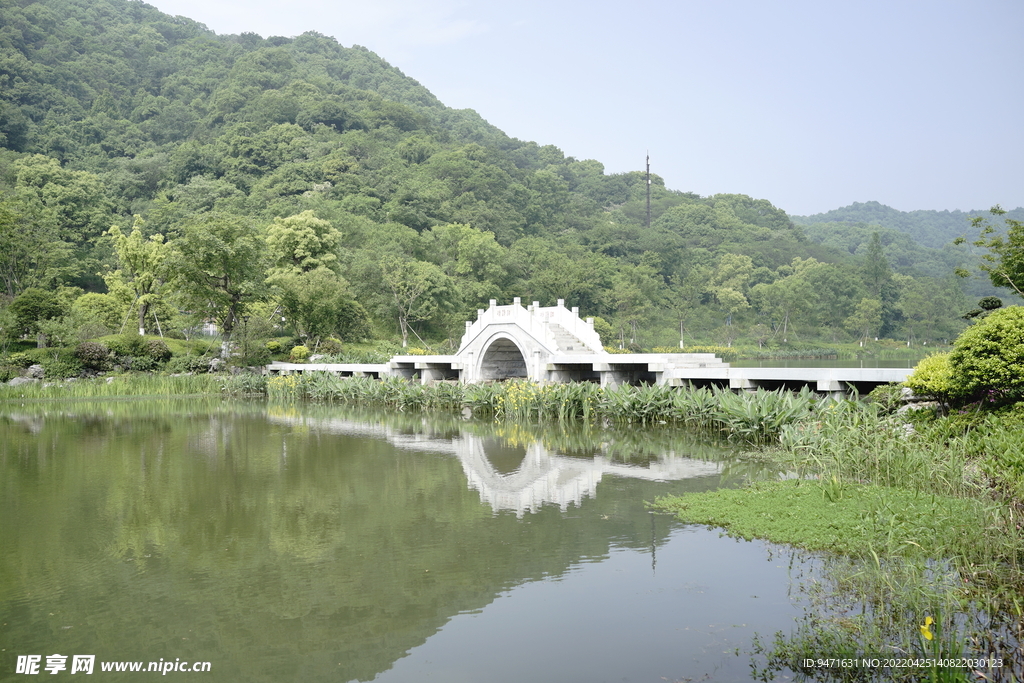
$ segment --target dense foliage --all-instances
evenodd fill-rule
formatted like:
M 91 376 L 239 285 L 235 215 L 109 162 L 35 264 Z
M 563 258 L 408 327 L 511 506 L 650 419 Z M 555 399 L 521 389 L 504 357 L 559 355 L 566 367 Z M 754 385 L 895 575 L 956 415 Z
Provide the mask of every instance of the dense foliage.
M 646 178 L 639 172 L 607 175 L 599 162 L 566 157 L 555 147 L 512 139 L 469 110 L 450 110 L 421 85 L 361 46 L 347 48 L 313 31 L 294 38 L 214 34 L 202 25 L 131 0 L 47 0 L 0 4 L 0 281 L 18 316 L 17 327 L 4 326 L 8 336 L 72 330 L 70 342 L 130 329 L 186 335 L 203 320 L 215 320 L 228 335 L 249 319 L 269 332 L 284 319 L 285 333 L 315 341 L 330 334 L 344 341 L 368 336 L 453 340 L 486 300 L 516 297 L 549 305 L 559 298 L 607 321 L 615 341 L 672 346 L 683 336 L 726 346 L 741 338 L 764 347 L 818 339 L 836 342 L 884 336 L 937 341 L 955 336 L 968 305 L 952 272 L 959 252 L 928 250 L 873 225 L 857 227 L 858 244 L 841 244 L 837 230 L 815 227 L 815 242 L 769 201 L 730 193 L 706 197 L 668 189 L 657 175 L 651 178 L 651 226 L 645 225 Z M 38 291 L 51 292 L 55 309 L 39 299 Z

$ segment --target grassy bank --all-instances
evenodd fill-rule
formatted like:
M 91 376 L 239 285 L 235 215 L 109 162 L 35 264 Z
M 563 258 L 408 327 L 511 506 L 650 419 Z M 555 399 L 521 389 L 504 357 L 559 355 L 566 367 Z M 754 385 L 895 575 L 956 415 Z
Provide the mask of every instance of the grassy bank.
M 229 378 L 223 375 L 204 374 L 172 376 L 147 373 L 134 373 L 68 381 L 40 382 L 23 384 L 16 386 L 0 385 L 0 401 L 47 399 L 76 399 L 213 394 L 218 395 L 222 393 Z
M 850 402 L 837 404 L 781 429 L 779 443 L 766 451 L 795 478 L 786 481 L 758 483 L 740 490 L 726 490 L 658 500 L 657 506 L 685 521 L 724 527 L 729 533 L 748 538 L 756 537 L 825 553 L 825 570 L 803 621 L 791 634 L 777 634 L 773 642 L 758 642 L 758 676 L 767 680 L 780 671 L 795 670 L 814 680 L 1022 680 L 1024 661 L 1020 646 L 1024 632 L 1024 534 L 1021 530 L 1024 410 L 1010 408 L 996 414 L 960 414 L 946 418 L 885 416 L 874 406 Z M 885 671 L 825 669 L 800 665 L 804 658 L 870 656 L 992 656 L 1003 659 L 1002 667 L 980 668 L 978 675 L 962 669 Z

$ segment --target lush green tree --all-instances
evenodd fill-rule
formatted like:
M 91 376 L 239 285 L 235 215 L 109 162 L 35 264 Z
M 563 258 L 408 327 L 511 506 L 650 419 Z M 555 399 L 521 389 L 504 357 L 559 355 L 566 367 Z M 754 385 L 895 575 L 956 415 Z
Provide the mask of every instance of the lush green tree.
M 750 293 L 754 306 L 768 315 L 772 322 L 772 327 L 781 333 L 785 342 L 789 327 L 791 317 L 798 317 L 810 314 L 815 299 L 813 287 L 806 274 L 820 264 L 814 258 L 803 260 L 797 257 L 787 269 L 788 274 L 770 283 L 760 283 L 753 287 Z
M 706 285 L 711 275 L 711 268 L 699 264 L 690 268 L 685 274 L 677 274 L 672 280 L 669 298 L 669 305 L 677 316 L 679 325 L 680 343 L 684 344 L 684 334 L 689 328 L 692 336 L 692 324 L 706 294 Z
M 437 314 L 449 292 L 448 279 L 438 267 L 426 262 L 405 258 L 391 254 L 386 254 L 377 261 L 383 282 L 391 296 L 392 311 L 396 318 L 402 335 L 403 348 L 408 345 L 408 336 L 410 331 L 418 335 L 413 327 L 415 323 L 427 320 Z
M 336 271 L 339 266 L 337 252 L 343 234 L 328 221 L 318 218 L 311 209 L 286 218 L 276 218 L 266 230 L 266 243 L 273 263 L 268 272 L 271 279 L 283 276 L 304 273 L 323 268 Z
M 357 341 L 369 335 L 369 317 L 364 308 L 352 298 L 347 282 L 325 266 L 313 270 L 279 276 L 275 281 L 281 291 L 280 304 L 289 320 L 295 324 L 300 334 L 316 347 L 326 338 L 336 336 L 345 341 Z
M 168 270 L 187 307 L 219 322 L 228 341 L 247 304 L 258 300 L 265 295 L 265 243 L 257 226 L 242 217 L 212 212 L 186 225 L 182 235 L 171 243 L 171 253 L 168 258 Z M 225 354 L 229 347 L 225 345 Z
M 41 155 L 32 155 L 18 160 L 12 164 L 12 171 L 15 176 L 15 187 L 25 196 L 34 198 L 41 204 L 49 222 L 56 227 L 56 235 L 58 239 L 74 243 L 84 243 L 101 235 L 110 222 L 113 207 L 98 176 L 85 171 L 71 171 L 61 166 L 58 160 Z
M 161 234 L 154 234 L 146 238 L 143 234 L 143 221 L 137 216 L 130 233 L 126 234 L 115 224 L 107 232 L 112 241 L 118 262 L 118 268 L 104 274 L 104 280 L 111 293 L 123 299 L 128 299 L 127 309 L 137 308 L 138 313 L 138 330 L 140 335 L 145 335 L 147 316 L 153 306 L 161 301 L 164 282 L 164 263 L 171 250 Z
M 119 331 L 127 320 L 127 308 L 124 303 L 110 294 L 92 292 L 83 294 L 72 303 L 72 314 L 85 325 L 92 324 L 98 328 L 97 334 L 87 336 L 101 336 Z
M 863 272 L 865 284 L 871 294 L 876 298 L 880 298 L 885 283 L 891 276 L 891 269 L 884 253 L 880 237 L 878 232 L 873 232 L 864 260 Z
M 719 258 L 705 290 L 713 297 L 715 302 L 728 314 L 727 325 L 731 325 L 733 314 L 751 307 L 746 295 L 748 286 L 754 270 L 752 259 L 746 255 L 726 253 Z
M 41 331 L 41 326 L 48 321 L 59 318 L 66 312 L 60 300 L 53 292 L 35 288 L 27 288 L 11 302 L 9 309 L 15 317 L 15 321 L 17 336 L 38 334 L 38 344 L 40 348 L 45 347 L 47 342 L 45 336 Z
M 25 202 L 12 199 L 0 201 L 0 278 L 7 296 L 13 298 L 25 289 L 31 287 L 48 287 L 67 279 L 74 269 L 67 264 L 72 251 L 70 245 L 59 238 L 54 224 L 41 215 L 41 206 L 36 202 Z
M 844 323 L 845 327 L 852 333 L 857 335 L 863 340 L 876 336 L 882 323 L 882 301 L 865 297 L 857 305 L 852 315 L 848 317 Z
M 995 227 L 982 217 L 974 217 L 972 221 L 972 226 L 980 229 L 980 235 L 974 244 L 989 251 L 981 257 L 985 260 L 981 268 L 988 274 L 993 285 L 1000 287 L 1008 287 L 1024 298 L 1024 221 L 1008 218 L 1004 219 L 1006 227 L 1006 235 L 1000 234 Z M 994 216 L 1003 216 L 1007 212 L 997 205 L 989 211 Z
M 957 380 L 956 373 L 952 364 L 950 353 L 938 353 L 926 357 L 915 366 L 914 370 L 904 383 L 909 388 L 917 395 L 933 397 L 940 402 L 943 411 L 947 410 L 949 402 L 962 393 L 962 388 Z
M 656 268 L 649 264 L 634 265 L 625 265 L 613 276 L 611 288 L 608 293 L 609 302 L 616 314 L 616 319 L 619 324 L 621 333 L 628 328 L 630 343 L 637 343 L 637 330 L 642 322 L 648 319 L 656 308 L 662 306 L 665 302 L 663 295 L 664 289 L 662 280 Z

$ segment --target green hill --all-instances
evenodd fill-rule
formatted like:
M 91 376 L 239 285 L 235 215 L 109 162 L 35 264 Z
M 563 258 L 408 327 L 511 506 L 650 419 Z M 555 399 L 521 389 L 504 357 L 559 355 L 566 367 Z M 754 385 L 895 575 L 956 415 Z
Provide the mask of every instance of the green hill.
M 148 4 L 126 0 L 44 0 L 0 5 L 0 228 L 0 283 L 8 301 L 31 289 L 62 293 L 53 319 L 115 332 L 136 315 L 142 328 L 161 323 L 174 335 L 200 318 L 215 318 L 228 331 L 245 315 L 277 326 L 285 313 L 285 333 L 394 336 L 400 331 L 435 341 L 458 339 L 463 322 L 490 298 L 568 302 L 609 321 L 615 337 L 651 346 L 676 344 L 680 330 L 705 342 L 853 339 L 867 333 L 945 338 L 958 328 L 957 312 L 970 306 L 949 276 L 958 254 L 905 249 L 895 255 L 890 239 L 881 255 L 824 238 L 815 241 L 770 201 L 730 193 L 706 197 L 667 188 L 652 176 L 652 224 L 647 228 L 643 173 L 606 174 L 601 162 L 567 157 L 557 148 L 511 138 L 471 111 L 447 108 L 423 86 L 363 47 L 344 47 L 315 31 L 293 38 L 214 34 L 196 21 L 164 15 Z M 151 266 L 132 265 L 131 251 L 151 253 Z M 30 333 L 35 323 L 23 322 L 6 334 Z M 118 224 L 121 237 L 105 233 Z
M 909 212 L 900 211 L 874 201 L 862 203 L 856 202 L 848 206 L 809 216 L 793 216 L 792 220 L 797 224 L 806 226 L 818 223 L 839 223 L 877 225 L 904 233 L 926 247 L 939 249 L 968 232 L 971 216 L 988 216 L 988 208 L 969 211 L 952 211 L 920 210 Z M 1019 207 L 1008 211 L 1005 217 L 1024 221 L 1024 208 Z

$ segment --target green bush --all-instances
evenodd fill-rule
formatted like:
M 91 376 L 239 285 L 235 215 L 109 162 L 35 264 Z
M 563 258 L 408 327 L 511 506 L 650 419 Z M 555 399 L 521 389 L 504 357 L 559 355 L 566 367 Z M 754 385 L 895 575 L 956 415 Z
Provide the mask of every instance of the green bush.
M 317 349 L 318 353 L 325 354 L 339 354 L 343 352 L 343 346 L 341 341 L 335 338 L 329 337 L 321 340 Z
M 20 376 L 20 371 L 17 367 L 9 365 L 0 365 L 0 383 L 6 382 L 16 377 Z
M 158 366 L 158 362 L 153 358 L 147 355 L 139 356 L 122 356 L 117 359 L 125 370 L 137 371 L 142 372 L 155 370 Z
M 281 352 L 282 346 L 280 342 L 276 340 L 270 340 L 266 342 L 265 346 L 271 354 L 276 354 Z
M 246 354 L 237 357 L 232 360 L 233 365 L 244 367 L 250 367 L 268 365 L 271 361 L 271 351 L 265 347 L 255 346 L 248 349 Z
M 44 359 L 40 363 L 44 370 L 44 377 L 49 380 L 58 379 L 66 379 L 70 377 L 77 377 L 81 372 L 83 368 L 82 363 L 74 356 L 72 352 L 65 351 L 61 351 L 55 356 L 50 356 Z
M 146 340 L 137 333 L 126 333 L 107 340 L 107 344 L 111 352 L 117 356 L 131 357 L 134 356 L 147 356 Z
M 184 373 L 206 373 L 210 371 L 210 359 L 207 357 L 189 355 L 187 356 L 176 356 L 166 363 L 166 370 L 171 373 L 177 374 Z
M 307 361 L 310 355 L 310 350 L 305 346 L 300 345 L 292 348 L 289 357 L 289 361 L 297 363 L 302 363 Z
M 884 415 L 892 414 L 902 405 L 902 386 L 898 384 L 885 384 L 875 387 L 866 397 L 867 402 L 877 404 Z
M 104 369 L 108 364 L 110 356 L 110 349 L 103 343 L 86 341 L 79 344 L 74 350 L 73 354 L 81 363 L 85 367 L 98 370 Z
M 961 395 L 976 396 L 990 390 L 1014 397 L 1024 397 L 1024 307 L 1013 306 L 993 311 L 986 317 L 964 331 L 954 343 L 954 348 L 949 359 L 957 390 Z
M 951 399 L 963 393 L 957 382 L 955 371 L 951 363 L 951 353 L 937 353 L 929 356 L 921 360 L 915 367 L 913 372 L 907 379 L 904 384 L 912 390 L 917 395 L 933 397 L 941 402 L 946 403 Z
M 36 362 L 29 354 L 22 352 L 16 352 L 7 356 L 6 360 L 6 364 L 21 369 L 27 368 Z
M 162 363 L 168 361 L 172 356 L 172 352 L 164 341 L 160 339 L 152 339 L 146 341 L 144 345 L 145 355 L 151 358 L 158 363 Z

